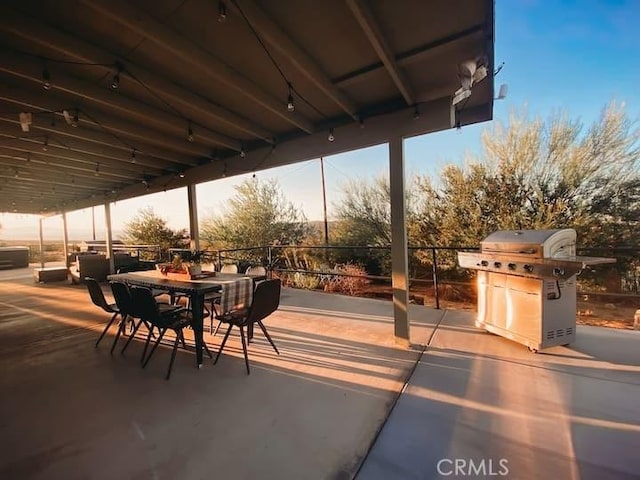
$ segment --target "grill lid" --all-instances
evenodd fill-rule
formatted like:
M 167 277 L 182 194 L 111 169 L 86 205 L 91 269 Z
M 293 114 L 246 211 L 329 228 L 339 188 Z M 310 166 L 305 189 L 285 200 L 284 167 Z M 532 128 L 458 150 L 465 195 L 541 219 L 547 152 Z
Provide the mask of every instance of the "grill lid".
M 486 253 L 497 253 L 530 258 L 551 258 L 576 256 L 576 232 L 572 229 L 556 229 L 554 230 L 504 230 L 491 233 L 481 243 L 481 252 Z

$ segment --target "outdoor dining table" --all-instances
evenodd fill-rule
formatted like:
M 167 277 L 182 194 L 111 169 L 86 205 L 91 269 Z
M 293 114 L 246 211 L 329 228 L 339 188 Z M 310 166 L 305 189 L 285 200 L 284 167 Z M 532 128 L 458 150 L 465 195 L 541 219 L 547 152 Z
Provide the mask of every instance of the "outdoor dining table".
M 181 293 L 189 296 L 192 313 L 192 326 L 194 334 L 196 350 L 196 362 L 199 369 L 203 363 L 203 347 L 204 343 L 203 334 L 203 313 L 205 296 L 209 294 L 219 292 L 227 285 L 249 277 L 256 281 L 265 279 L 263 275 L 216 273 L 212 275 L 203 275 L 198 278 L 190 280 L 179 280 L 167 278 L 157 271 L 144 271 L 120 274 L 113 274 L 108 276 L 108 281 L 119 281 L 129 285 L 141 286 L 165 291 L 169 294 Z

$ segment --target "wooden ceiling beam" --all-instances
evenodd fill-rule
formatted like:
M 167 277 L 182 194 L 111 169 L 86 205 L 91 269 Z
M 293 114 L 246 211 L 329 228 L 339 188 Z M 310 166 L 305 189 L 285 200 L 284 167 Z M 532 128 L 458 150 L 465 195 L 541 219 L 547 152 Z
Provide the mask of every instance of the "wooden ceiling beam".
M 222 62 L 198 45 L 186 39 L 142 10 L 130 3 L 120 0 L 113 0 L 108 3 L 96 2 L 92 0 L 79 0 L 87 7 L 104 17 L 114 20 L 149 41 L 154 43 L 163 49 L 167 55 L 173 55 L 190 64 L 194 70 L 194 74 L 201 74 L 214 79 L 223 83 L 231 90 L 243 95 L 282 119 L 308 133 L 312 133 L 314 129 L 313 123 L 297 112 L 288 112 L 284 101 L 275 99 L 256 84 Z
M 134 158 L 135 164 L 128 158 L 126 162 L 120 158 L 107 157 L 90 152 L 77 151 L 65 146 L 59 145 L 53 139 L 47 141 L 46 148 L 41 138 L 17 137 L 8 135 L 2 131 L 5 127 L 0 124 L 0 149 L 3 148 L 32 155 L 38 155 L 45 159 L 50 158 L 64 160 L 77 163 L 78 167 L 84 165 L 89 166 L 93 169 L 97 163 L 117 169 L 118 171 L 139 174 L 142 170 L 149 174 L 154 174 L 158 175 L 166 173 L 165 169 L 161 168 L 156 165 L 143 164 L 139 163 L 138 155 Z
M 56 72 L 55 79 L 49 92 L 60 92 L 73 97 L 78 104 L 88 105 L 120 116 L 124 119 L 133 120 L 149 127 L 169 134 L 178 136 L 182 135 L 186 142 L 188 122 L 186 119 L 153 107 L 128 97 L 121 92 L 115 92 L 98 86 L 90 82 L 81 80 Z M 5 53 L 0 55 L 0 71 L 13 76 L 23 81 L 28 81 L 39 87 L 42 85 L 41 68 L 37 61 L 15 54 Z M 228 148 L 239 152 L 241 148 L 241 142 L 217 133 L 206 130 L 200 127 L 195 136 L 197 143 L 204 143 L 209 145 Z
M 16 115 L 1 115 L 7 120 L 17 122 L 19 111 L 43 112 L 33 116 L 32 128 L 62 135 L 68 138 L 74 138 L 122 149 L 130 152 L 132 146 L 137 151 L 163 160 L 181 164 L 195 164 L 194 158 L 210 156 L 211 148 L 188 142 L 184 137 L 176 138 L 126 120 L 103 113 L 91 114 L 101 123 L 98 124 L 88 118 L 79 118 L 82 125 L 91 128 L 77 128 L 67 125 L 60 110 L 71 106 L 72 102 L 51 94 L 40 88 L 34 92 L 10 86 L 0 89 L 0 100 L 10 105 L 15 105 Z M 48 116 L 42 113 L 51 111 L 59 112 Z M 20 131 L 18 124 L 16 132 Z
M 376 53 L 384 65 L 388 73 L 409 106 L 415 104 L 415 98 L 411 88 L 407 80 L 397 64 L 395 57 L 388 45 L 368 5 L 361 0 L 345 0 L 352 13 L 364 32 L 366 36 Z
M 276 49 L 301 73 L 317 88 L 357 122 L 358 119 L 357 108 L 351 99 L 334 85 L 329 77 L 308 54 L 281 29 L 260 7 L 254 0 L 243 0 L 240 7 L 235 1 L 231 2 L 237 10 L 239 7 L 263 40 Z
M 268 142 L 272 141 L 273 133 L 238 115 L 225 109 L 209 100 L 197 95 L 141 65 L 136 65 L 125 59 L 120 59 L 106 50 L 91 45 L 78 38 L 34 20 L 11 9 L 7 9 L 0 19 L 0 29 L 19 39 L 33 42 L 42 48 L 54 51 L 58 57 L 74 61 L 98 64 L 105 64 L 105 66 L 95 65 L 93 68 L 106 74 L 113 73 L 114 69 L 109 63 L 124 62 L 125 71 L 122 75 L 130 72 L 154 93 L 179 110 L 183 108 L 197 113 L 192 120 L 207 124 L 218 121 L 228 127 Z
M 42 173 L 43 178 L 48 178 L 52 182 L 62 179 L 77 178 L 87 178 L 93 181 L 94 176 L 113 181 L 129 181 L 138 179 L 142 180 L 143 172 L 124 172 L 120 169 L 98 163 L 91 165 L 75 162 L 63 157 L 56 157 L 0 147 L 0 158 L 3 158 L 3 165 L 4 169 Z M 55 176 L 60 173 L 60 177 Z

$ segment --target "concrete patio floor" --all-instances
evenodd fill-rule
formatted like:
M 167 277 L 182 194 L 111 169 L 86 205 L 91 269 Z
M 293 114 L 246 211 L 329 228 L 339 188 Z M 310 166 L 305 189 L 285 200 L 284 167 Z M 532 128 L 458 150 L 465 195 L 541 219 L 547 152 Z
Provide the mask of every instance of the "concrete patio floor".
M 597 327 L 578 327 L 578 341 L 569 347 L 558 347 L 533 355 L 520 345 L 475 329 L 471 312 L 444 311 L 413 305 L 411 310 L 413 350 L 394 345 L 390 302 L 284 289 L 280 311 L 265 322 L 282 354 L 278 357 L 259 333 L 250 348 L 251 376 L 246 376 L 238 336 L 233 336 L 217 366 L 207 359 L 202 370 L 196 369 L 193 352 L 179 353 L 170 382 L 163 380 L 169 358 L 168 348 L 158 352 L 145 370 L 140 369 L 141 340 L 122 355 L 109 356 L 111 335 L 96 350 L 92 345 L 109 317 L 90 303 L 85 287 L 58 283 L 34 285 L 30 269 L 0 272 L 0 402 L 1 422 L 0 479 L 97 478 L 349 479 L 474 478 L 474 475 L 450 474 L 457 459 L 484 461 L 486 477 L 506 458 L 509 478 L 639 478 L 640 454 L 640 332 L 619 332 Z M 211 349 L 217 348 L 222 336 L 204 336 Z

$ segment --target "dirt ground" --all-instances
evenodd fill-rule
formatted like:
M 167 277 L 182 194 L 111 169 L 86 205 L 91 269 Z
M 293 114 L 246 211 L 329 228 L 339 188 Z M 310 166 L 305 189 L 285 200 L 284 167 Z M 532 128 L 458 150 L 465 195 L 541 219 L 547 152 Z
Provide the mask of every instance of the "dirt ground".
M 579 325 L 601 326 L 620 329 L 633 329 L 634 317 L 636 310 L 640 309 L 640 298 L 579 295 L 576 320 Z M 476 297 L 474 292 L 460 286 L 442 285 L 439 287 L 440 307 L 446 309 L 476 311 Z M 410 302 L 435 307 L 435 298 L 432 287 L 411 286 L 410 291 Z M 359 296 L 391 299 L 392 291 L 390 286 L 371 284 L 363 288 Z

